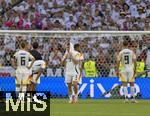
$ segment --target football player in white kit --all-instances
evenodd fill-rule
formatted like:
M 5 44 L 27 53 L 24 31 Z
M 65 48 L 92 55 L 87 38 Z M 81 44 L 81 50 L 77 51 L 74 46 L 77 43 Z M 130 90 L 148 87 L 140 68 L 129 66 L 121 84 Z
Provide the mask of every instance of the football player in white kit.
M 32 94 L 34 101 L 35 102 L 39 103 L 40 101 L 37 99 L 38 93 L 36 95 L 36 87 L 39 83 L 40 85 L 40 76 L 42 75 L 43 71 L 46 67 L 46 64 L 42 57 L 41 53 L 39 51 L 39 44 L 36 42 L 35 41 L 32 45 L 32 50 L 29 51 L 29 52 L 35 59 L 34 63 L 33 64 L 31 69 L 30 70 L 30 82 L 31 82 L 28 86 L 28 91 L 32 92 Z M 29 62 L 29 66 L 31 63 L 33 62 Z
M 21 42 L 20 46 L 20 50 L 15 53 L 14 56 L 12 64 L 13 66 L 16 70 L 16 76 L 15 74 L 16 80 L 16 90 L 17 94 L 19 92 L 24 93 L 24 94 L 21 95 L 23 96 L 19 96 L 19 99 L 22 100 L 24 99 L 24 95 L 25 93 L 27 89 L 27 85 L 30 83 L 29 79 L 30 71 L 29 71 L 31 68 L 35 60 L 35 59 L 30 53 L 26 51 L 27 47 L 27 42 Z M 30 66 L 28 66 L 29 60 L 31 60 L 31 62 Z
M 28 91 L 35 91 L 36 85 L 39 84 L 40 84 L 40 77 L 43 72 L 43 71 L 46 67 L 46 63 L 45 62 L 42 58 L 42 56 L 38 50 L 39 46 L 37 42 L 34 42 L 32 45 L 33 49 L 28 52 L 35 58 L 35 59 L 34 63 L 30 71 L 31 71 L 30 80 L 31 80 L 31 84 L 30 84 L 28 89 L 30 90 Z M 31 63 L 32 62 L 29 62 L 29 66 Z
M 79 84 L 81 80 L 82 66 L 82 62 L 84 59 L 83 55 L 80 51 L 80 46 L 79 44 L 75 44 L 74 46 L 74 50 L 71 50 L 71 48 L 72 44 L 70 43 L 67 44 L 66 52 L 62 60 L 62 63 L 65 64 L 65 83 L 66 83 L 68 87 L 69 99 L 69 103 L 77 103 L 78 99 L 78 82 Z M 72 89 L 73 86 L 73 91 Z
M 135 99 L 134 84 L 135 77 L 136 61 L 136 56 L 134 52 L 128 48 L 128 41 L 125 40 L 123 43 L 123 50 L 121 51 L 120 52 L 117 59 L 118 76 L 120 77 L 120 81 L 122 82 L 123 86 L 124 93 L 125 97 L 125 102 L 128 102 L 128 93 L 127 84 L 130 83 L 131 94 L 132 102 L 134 103 L 138 102 Z M 121 69 L 120 67 L 121 65 Z

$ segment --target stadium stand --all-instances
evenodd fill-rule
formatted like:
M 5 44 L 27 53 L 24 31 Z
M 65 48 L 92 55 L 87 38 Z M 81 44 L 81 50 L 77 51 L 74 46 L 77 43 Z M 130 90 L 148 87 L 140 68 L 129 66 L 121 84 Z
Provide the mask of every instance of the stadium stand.
M 1 0 L 0 9 L 1 14 L 4 16 L 0 16 L 0 28 L 3 29 L 29 30 L 33 30 L 37 29 L 42 30 L 125 30 L 123 31 L 130 30 L 150 30 L 150 2 L 147 0 L 120 0 L 122 1 L 114 0 L 60 0 Z

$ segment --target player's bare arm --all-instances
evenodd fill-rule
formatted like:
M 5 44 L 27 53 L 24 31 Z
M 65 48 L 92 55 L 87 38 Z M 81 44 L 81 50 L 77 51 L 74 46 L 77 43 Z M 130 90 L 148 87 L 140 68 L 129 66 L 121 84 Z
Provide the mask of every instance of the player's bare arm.
M 64 65 L 65 65 L 66 60 L 69 54 L 70 48 L 70 43 L 69 43 L 67 44 L 66 45 L 66 51 L 62 59 L 61 64 Z
M 117 76 L 119 76 L 119 70 L 121 59 L 120 53 L 117 58 Z
M 34 56 L 32 59 L 31 57 L 31 63 L 29 67 L 28 67 L 30 70 L 33 65 L 35 60 Z
M 66 65 L 65 64 L 67 58 L 67 54 L 66 53 L 63 57 L 63 58 L 61 62 L 62 65 Z

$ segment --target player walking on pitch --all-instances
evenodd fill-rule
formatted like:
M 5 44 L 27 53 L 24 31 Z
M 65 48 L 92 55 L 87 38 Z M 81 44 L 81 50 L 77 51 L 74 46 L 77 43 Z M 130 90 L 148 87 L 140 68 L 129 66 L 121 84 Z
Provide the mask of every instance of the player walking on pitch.
M 121 81 L 123 85 L 123 89 L 125 97 L 125 102 L 128 102 L 128 93 L 127 84 L 130 83 L 131 94 L 131 98 L 133 99 L 131 99 L 133 103 L 137 103 L 137 101 L 135 99 L 134 84 L 135 77 L 136 63 L 136 56 L 134 52 L 128 48 L 128 42 L 125 40 L 123 43 L 123 50 L 121 51 L 120 52 L 117 59 L 117 65 L 118 71 L 117 71 L 119 78 L 120 76 L 120 81 Z M 118 67 L 121 66 L 121 68 Z
M 35 59 L 30 53 L 26 51 L 27 47 L 27 42 L 21 42 L 20 46 L 20 50 L 15 53 L 14 56 L 12 64 L 13 66 L 16 70 L 16 91 L 17 93 L 20 92 L 22 93 L 18 95 L 22 95 L 18 97 L 20 98 L 18 99 L 23 100 L 24 98 L 25 93 L 27 90 L 27 86 L 30 82 L 29 79 L 30 71 L 29 71 L 31 68 L 35 60 Z M 28 67 L 29 60 L 31 60 L 31 63 Z
M 71 43 L 68 43 L 66 48 L 66 52 L 62 60 L 62 64 L 65 64 L 65 83 L 66 83 L 68 87 L 69 99 L 69 103 L 77 103 L 78 99 L 78 83 L 80 82 L 82 70 L 82 62 L 84 58 L 82 53 L 80 51 L 80 46 L 79 44 L 75 44 L 74 46 L 74 50 L 72 50 L 70 49 L 71 45 Z M 72 85 L 73 87 L 73 92 L 72 89 Z

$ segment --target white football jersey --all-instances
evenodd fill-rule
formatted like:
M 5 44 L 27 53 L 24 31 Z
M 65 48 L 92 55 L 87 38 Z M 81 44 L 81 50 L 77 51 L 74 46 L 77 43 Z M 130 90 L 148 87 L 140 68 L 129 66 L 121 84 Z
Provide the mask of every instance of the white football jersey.
M 133 51 L 129 49 L 124 49 L 119 53 L 118 60 L 121 61 L 121 64 L 123 68 L 133 67 L 134 61 L 136 58 L 136 57 Z
M 28 66 L 29 62 L 30 59 L 34 58 L 30 53 L 24 50 L 20 50 L 14 54 L 14 56 L 17 61 L 17 68 L 20 67 L 18 68 L 23 68 Z
M 71 57 L 70 55 L 69 57 L 67 50 L 64 56 L 66 56 L 67 54 L 66 65 L 65 69 L 66 73 L 70 73 L 68 74 L 72 73 L 70 74 L 74 73 L 72 74 L 76 73 L 80 73 L 80 69 L 79 71 L 81 61 L 84 59 L 82 54 L 76 51 L 72 52 L 72 56 L 75 57 L 73 58 L 77 60 L 77 64 L 74 63 Z

